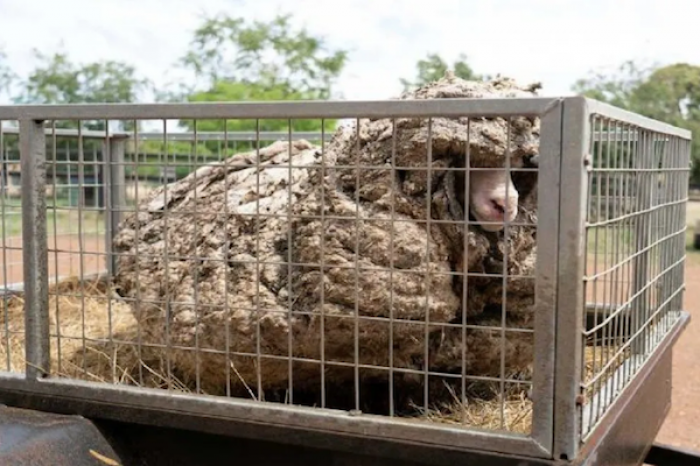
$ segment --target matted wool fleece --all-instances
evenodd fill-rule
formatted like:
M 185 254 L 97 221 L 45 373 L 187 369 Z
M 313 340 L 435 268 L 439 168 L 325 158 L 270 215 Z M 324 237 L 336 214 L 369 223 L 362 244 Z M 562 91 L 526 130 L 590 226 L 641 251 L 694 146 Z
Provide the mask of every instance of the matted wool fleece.
M 139 212 L 126 218 L 114 240 L 120 258 L 115 279 L 121 295 L 130 298 L 144 344 L 153 343 L 171 348 L 168 357 L 181 378 L 195 380 L 210 393 L 222 393 L 229 377 L 234 389 L 258 390 L 319 387 L 320 365 L 308 361 L 325 361 L 326 378 L 336 384 L 353 378 L 352 364 L 400 368 L 422 369 L 427 347 L 431 365 L 448 370 L 461 370 L 461 339 L 441 325 L 462 319 L 462 281 L 453 276 L 465 261 L 470 272 L 497 268 L 506 249 L 510 252 L 509 272 L 531 273 L 534 261 L 534 236 L 531 227 L 512 227 L 508 238 L 470 226 L 465 242 L 463 227 L 433 223 L 426 229 L 429 197 L 431 219 L 464 220 L 464 197 L 455 186 L 464 186 L 464 179 L 443 168 L 464 166 L 467 151 L 471 166 L 504 167 L 506 154 L 511 154 L 510 166 L 523 168 L 538 151 L 539 121 L 528 118 L 455 119 L 433 118 L 429 126 L 428 119 L 359 120 L 359 127 L 340 127 L 324 152 L 305 141 L 277 142 L 256 152 L 235 155 L 220 163 L 207 165 L 179 181 L 161 188 L 139 205 Z M 475 83 L 449 76 L 400 97 L 406 99 L 461 97 L 521 97 L 534 95 L 534 90 L 505 79 Z M 489 323 L 494 318 L 485 311 L 502 299 L 501 281 L 484 278 L 467 282 L 467 313 L 475 322 L 483 312 Z M 469 335 L 469 371 L 501 363 L 491 334 L 485 331 Z M 520 322 L 530 322 L 533 293 L 530 283 L 513 281 L 514 289 L 507 292 L 509 311 Z M 519 220 L 536 220 L 533 177 L 514 180 L 521 194 Z M 389 170 L 392 162 L 401 167 L 427 167 L 429 136 L 432 140 L 431 171 Z M 354 170 L 356 164 L 387 169 Z M 290 356 L 307 362 L 296 362 L 290 370 Z M 529 363 L 518 361 L 516 371 Z M 520 360 L 528 351 L 516 351 Z

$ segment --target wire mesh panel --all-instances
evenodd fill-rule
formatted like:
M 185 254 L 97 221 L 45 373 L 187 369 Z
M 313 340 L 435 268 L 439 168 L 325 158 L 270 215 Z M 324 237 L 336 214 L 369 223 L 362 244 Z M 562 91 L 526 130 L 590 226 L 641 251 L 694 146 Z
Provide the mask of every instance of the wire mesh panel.
M 11 127 L 16 127 L 17 121 L 0 121 L 0 257 L 0 315 L 2 319 L 0 331 L 1 340 L 0 349 L 0 369 L 8 371 L 22 371 L 25 367 L 13 364 L 16 355 L 23 353 L 24 349 L 20 342 L 16 341 L 15 336 L 23 331 L 23 316 L 21 306 L 12 313 L 11 306 L 15 301 L 10 292 L 12 285 L 23 281 L 22 252 L 21 190 L 19 172 L 18 139 L 16 134 L 8 134 L 7 130 Z
M 553 349 L 543 333 L 551 333 L 554 315 L 551 273 L 539 280 L 537 270 L 554 269 L 555 249 L 550 228 L 539 236 L 538 213 L 541 201 L 538 195 L 538 172 L 543 169 L 556 176 L 559 107 L 544 99 L 525 99 L 520 110 L 488 101 L 481 113 L 462 102 L 422 102 L 427 107 L 385 112 L 330 103 L 307 118 L 298 116 L 302 107 L 268 106 L 265 115 L 209 117 L 204 106 L 201 117 L 125 118 L 47 118 L 34 133 L 45 133 L 47 185 L 56 199 L 64 188 L 50 172 L 77 172 L 77 202 L 47 202 L 47 242 L 53 246 L 58 236 L 58 211 L 72 215 L 68 225 L 77 231 L 77 244 L 69 248 L 49 247 L 49 367 L 39 367 L 50 379 L 162 390 L 165 394 L 209 395 L 263 405 L 284 404 L 300 407 L 299 416 L 319 408 L 356 416 L 378 415 L 412 438 L 414 426 L 439 426 L 432 441 L 477 445 L 491 440 L 456 436 L 461 430 L 505 433 L 503 449 L 542 456 L 551 428 L 551 388 Z M 74 128 L 74 159 L 60 160 L 57 129 Z M 540 117 L 546 111 L 551 122 L 543 132 L 552 140 L 540 144 Z M 539 222 L 556 225 L 556 202 Z M 104 235 L 92 243 L 87 233 L 96 224 Z M 62 264 L 79 264 L 69 277 L 60 271 Z M 44 340 L 37 326 L 28 347 Z M 248 131 L 247 140 L 237 140 L 235 132 Z M 244 115 L 246 108 L 231 106 L 235 114 Z M 312 416 L 301 424 L 323 421 Z M 365 433 L 371 425 L 357 425 Z
M 486 155 L 481 153 L 467 175 L 473 142 L 484 123 L 465 120 L 448 136 L 462 143 L 453 149 L 435 149 L 433 118 L 416 119 L 410 124 L 422 129 L 424 141 L 406 147 L 406 136 L 420 133 L 389 118 L 380 127 L 360 118 L 341 123 L 347 127 L 328 152 L 325 132 L 329 122 L 320 120 L 321 142 L 295 138 L 295 128 L 309 123 L 292 120 L 283 123 L 282 140 L 231 141 L 225 131 L 216 139 L 199 140 L 197 130 L 171 141 L 167 120 L 132 123 L 123 162 L 110 163 L 112 171 L 120 165 L 133 190 L 124 189 L 124 199 L 109 199 L 123 221 L 114 233 L 112 250 L 106 254 L 83 241 L 69 259 L 84 264 L 88 252 L 113 263 L 114 280 L 88 279 L 85 268 L 56 295 L 56 374 L 87 379 L 185 391 L 438 420 L 520 432 L 529 432 L 534 292 L 536 210 L 534 150 L 512 140 L 510 118 L 502 119 L 499 127 L 507 153 Z M 173 166 L 180 171 L 180 181 L 141 184 L 138 174 Z M 191 127 L 248 125 L 260 130 L 267 121 L 191 121 Z M 162 127 L 160 138 L 141 139 L 139 126 Z M 380 130 L 392 130 L 391 144 L 377 144 Z M 87 217 L 80 215 L 74 226 L 80 229 Z M 437 119 L 439 132 L 446 124 Z
M 687 138 L 650 129 L 594 112 L 591 117 L 591 158 L 588 173 L 588 193 L 586 213 L 586 246 L 584 287 L 587 304 L 586 323 L 583 335 L 582 389 L 584 397 L 581 420 L 581 433 L 584 439 L 596 427 L 612 404 L 681 316 L 684 278 L 685 241 L 690 142 Z

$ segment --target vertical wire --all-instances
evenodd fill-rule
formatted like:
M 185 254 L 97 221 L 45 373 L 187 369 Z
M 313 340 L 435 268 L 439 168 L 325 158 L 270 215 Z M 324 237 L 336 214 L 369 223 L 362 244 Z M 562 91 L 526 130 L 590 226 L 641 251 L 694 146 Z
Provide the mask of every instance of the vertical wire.
M 325 127 L 325 119 L 321 119 L 321 173 L 320 178 L 321 200 L 320 219 L 321 223 L 320 240 L 320 328 L 320 352 L 321 404 L 323 410 L 326 406 L 325 355 L 325 256 L 326 252 L 325 245 L 325 212 L 326 208 L 325 195 L 326 166 Z
M 392 184 L 390 212 L 390 252 L 389 256 L 390 260 L 389 279 L 390 294 L 389 325 L 389 408 L 391 417 L 395 416 L 394 370 L 394 327 L 395 323 L 394 312 L 394 265 L 395 247 L 394 243 L 395 239 L 396 212 L 395 201 L 398 188 L 396 182 L 396 145 L 397 137 L 396 118 L 392 118 L 391 176 Z
M 114 200 L 112 197 L 113 188 L 112 181 L 112 161 L 111 138 L 109 128 L 109 119 L 104 120 L 105 127 L 105 131 L 102 148 L 102 168 L 101 172 L 104 197 L 104 206 L 103 210 L 105 225 L 110 225 L 109 229 L 105 228 L 105 234 L 113 238 L 113 231 L 119 227 L 106 220 L 112 216 L 114 209 Z M 111 348 L 113 346 L 113 311 L 111 294 L 107 294 L 107 299 L 108 327 L 108 340 Z M 113 246 L 110 250 L 106 250 L 104 255 L 106 264 L 114 264 Z M 116 367 L 113 366 L 111 372 L 113 382 L 116 381 Z M 108 272 L 108 283 L 114 278 Z M 104 244 L 113 244 L 112 241 L 104 241 Z M 112 275 L 116 272 L 113 268 Z M 100 180 L 97 176 L 95 180 Z
M 292 200 L 293 202 L 292 182 L 293 178 L 292 161 L 293 156 L 292 151 L 292 120 L 288 118 L 288 182 L 287 184 L 288 194 L 287 215 L 288 227 L 287 262 L 288 312 L 288 350 L 289 364 L 288 368 L 289 382 L 289 404 L 293 404 L 293 332 L 293 278 L 293 268 L 292 263 L 293 257 L 292 253 L 293 247 L 293 241 L 292 237 L 293 227 L 292 217 L 293 211 Z
M 225 360 L 226 382 L 226 396 L 231 398 L 231 366 L 232 362 L 231 357 L 230 325 L 231 313 L 229 298 L 229 289 L 231 281 L 230 276 L 230 269 L 228 262 L 230 255 L 230 242 L 231 240 L 228 228 L 224 225 L 224 251 L 221 259 L 223 263 L 225 284 L 224 285 L 224 320 L 225 342 Z M 229 146 L 228 131 L 228 119 L 223 119 L 224 131 L 223 152 L 221 149 L 221 143 L 219 140 L 219 161 L 224 172 L 224 212 L 226 225 L 228 225 L 231 218 L 229 204 L 229 174 L 230 168 L 228 164 L 227 155 Z M 256 282 L 259 287 L 259 265 L 258 269 Z M 259 250 L 256 246 L 256 256 L 259 262 Z M 259 230 L 256 230 L 256 240 L 259 236 Z M 257 193 L 256 198 L 259 198 L 259 186 Z M 258 394 L 260 393 L 258 386 Z
M 427 412 L 429 408 L 429 356 L 430 312 L 430 251 L 432 204 L 432 156 L 433 158 L 432 148 L 433 142 L 432 137 L 432 126 L 433 122 L 432 117 L 428 117 L 427 140 L 427 165 L 426 169 L 427 175 L 426 200 L 427 205 L 426 226 L 426 253 L 425 266 L 426 270 L 425 285 L 425 315 L 424 340 L 424 375 L 425 379 L 424 390 L 424 408 Z
M 255 302 L 256 314 L 256 347 L 257 369 L 257 396 L 258 400 L 262 400 L 262 370 L 261 327 L 260 323 L 262 312 L 260 308 L 260 284 L 261 268 L 260 259 L 261 255 L 260 244 L 260 227 L 261 229 L 260 206 L 261 189 L 260 184 L 260 173 L 262 166 L 260 158 L 260 120 L 256 119 L 256 178 L 256 277 L 256 298 Z
M 624 316 L 619 323 L 616 341 L 621 344 L 624 344 L 628 330 L 627 320 L 628 321 L 630 307 L 628 302 L 629 288 L 629 257 L 632 238 L 630 234 L 631 229 L 628 212 L 629 210 L 630 186 L 628 167 L 630 158 L 629 141 L 631 137 L 629 125 L 620 122 L 620 155 L 619 166 L 622 171 L 622 193 L 621 228 L 625 239 L 623 243 L 620 260 L 625 262 L 625 265 L 620 267 L 619 282 L 619 303 L 624 303 L 628 315 Z M 614 370 L 615 378 L 611 387 L 614 387 L 616 391 L 620 389 L 624 379 L 623 375 L 620 371 Z M 621 356 L 624 361 L 624 353 Z
M 168 204 L 168 189 L 167 184 L 163 187 L 163 234 L 165 239 L 164 243 L 163 252 L 164 265 L 165 269 L 164 292 L 165 300 L 164 304 L 165 308 L 165 328 L 166 360 L 167 384 L 168 390 L 173 390 L 173 385 L 172 362 L 171 360 L 172 348 L 170 324 L 172 308 L 170 297 L 169 282 L 169 253 L 168 228 L 168 219 L 169 215 Z M 167 119 L 162 119 L 163 129 L 163 145 L 165 153 L 165 171 L 168 172 L 169 165 L 168 160 L 169 146 L 167 124 Z
M 7 155 L 5 149 L 5 138 L 3 125 L 4 121 L 0 120 L 0 165 L 2 178 L 0 180 L 0 188 L 2 188 L 0 192 L 0 220 L 2 224 L 2 230 L 1 234 L 2 238 L 3 264 L 3 298 L 5 341 L 6 353 L 6 363 L 7 371 L 11 371 L 11 355 L 9 319 L 9 315 L 8 311 L 9 307 L 9 300 L 7 291 L 8 287 L 8 265 L 7 228 L 6 220 L 7 216 L 6 209 L 6 200 L 9 182 Z
M 85 300 L 85 289 L 84 280 L 85 282 L 84 245 L 83 216 L 84 215 L 83 206 L 85 201 L 84 194 L 84 166 L 85 162 L 83 148 L 84 143 L 82 129 L 83 122 L 79 120 L 78 133 L 78 168 L 79 172 L 78 177 L 78 187 L 79 191 L 78 200 L 78 226 L 79 260 L 80 293 L 81 305 L 82 348 L 83 354 L 86 354 L 86 333 Z M 83 372 L 87 376 L 86 358 L 83 358 L 82 364 Z
M 505 359 L 507 313 L 507 295 L 509 256 L 509 252 L 508 241 L 510 232 L 509 227 L 510 222 L 508 218 L 509 210 L 509 204 L 511 171 L 510 156 L 511 158 L 512 117 L 508 117 L 508 122 L 506 138 L 507 143 L 505 154 L 505 169 L 508 182 L 506 184 L 506 199 L 504 213 L 504 224 L 503 237 L 505 245 L 504 248 L 504 257 L 502 273 L 501 338 L 500 373 L 500 408 L 501 414 L 500 427 L 503 431 L 505 427 Z
M 135 218 L 138 219 L 139 209 L 139 177 L 138 173 L 139 169 L 140 148 L 138 120 L 133 120 L 134 128 L 134 158 L 132 176 L 132 181 L 134 186 L 135 208 Z M 144 320 L 141 311 L 141 287 L 139 282 L 136 288 L 136 297 L 135 308 L 136 314 L 139 318 L 137 328 L 137 351 L 139 362 L 139 384 L 143 386 L 143 367 L 142 336 L 142 324 Z M 140 242 L 140 228 L 139 221 L 135 221 L 135 242 L 136 246 L 134 262 L 136 267 L 136 275 L 140 283 L 141 269 L 139 250 Z M 165 242 L 167 252 L 167 226 L 166 224 L 165 233 Z M 169 300 L 166 293 L 166 309 L 169 304 Z M 164 216 L 167 218 L 167 209 Z M 164 197 L 167 196 L 164 189 Z M 166 261 L 166 271 L 167 269 L 167 259 Z
M 195 327 L 194 337 L 195 339 L 195 377 L 196 393 L 201 393 L 201 357 L 199 344 L 200 322 L 199 285 L 200 263 L 203 261 L 200 256 L 200 252 L 197 244 L 195 244 L 194 253 L 195 258 L 189 258 L 195 261 L 193 283 Z M 193 125 L 194 134 L 193 149 L 194 164 L 193 177 L 193 200 L 194 206 L 193 217 L 194 237 L 198 239 L 199 209 L 197 198 L 197 187 L 198 155 L 199 155 L 198 148 L 198 135 L 197 120 L 194 118 Z
M 593 288 L 594 315 L 594 321 L 596 328 L 601 322 L 602 317 L 599 313 L 603 312 L 604 317 L 604 302 L 600 303 L 598 298 L 599 290 L 599 259 L 601 254 L 600 247 L 600 220 L 602 217 L 602 207 L 601 203 L 602 197 L 602 179 L 603 157 L 602 153 L 603 137 L 602 131 L 603 127 L 601 117 L 594 117 L 594 134 L 600 135 L 593 143 L 595 148 L 594 165 L 597 170 L 595 170 L 596 192 L 596 212 L 594 232 L 594 256 L 592 288 Z M 598 370 L 598 356 L 601 355 L 599 345 L 603 340 L 599 341 L 599 336 L 600 331 L 597 329 L 593 336 L 593 345 L 591 365 L 591 373 L 593 377 L 597 376 Z M 588 406 L 589 414 L 589 426 L 595 422 L 594 411 L 595 401 L 598 395 L 595 389 L 595 383 L 588 389 L 591 393 L 591 401 Z M 582 366 L 585 372 L 585 354 L 582 354 L 584 364 Z
M 56 121 L 52 120 L 51 124 L 52 132 L 52 148 L 53 162 L 52 166 L 53 178 L 52 182 L 54 187 L 53 192 L 53 232 L 54 240 L 53 244 L 54 254 L 54 267 L 56 280 L 58 280 L 59 274 L 58 243 L 58 228 L 57 224 L 58 208 L 57 191 L 56 187 L 57 173 L 57 146 Z M 59 304 L 60 300 L 56 299 L 55 302 L 56 329 L 57 347 L 57 370 L 60 375 L 62 372 L 62 353 L 61 332 Z
M 354 343 L 353 347 L 354 351 L 354 363 L 353 367 L 354 371 L 355 410 L 360 411 L 360 394 L 359 371 L 359 287 L 359 262 L 360 258 L 359 241 L 361 227 L 360 226 L 360 161 L 360 118 L 356 118 L 356 158 L 354 167 L 355 173 L 355 227 L 355 284 L 354 327 L 353 329 Z
M 627 159 L 626 163 L 630 170 L 630 177 L 628 185 L 628 197 L 630 197 L 630 203 L 631 209 L 634 215 L 627 215 L 627 226 L 630 237 L 629 242 L 627 276 L 627 285 L 626 302 L 628 303 L 630 314 L 623 322 L 623 331 L 625 336 L 623 344 L 627 344 L 629 339 L 634 331 L 632 325 L 631 317 L 633 313 L 634 298 L 632 300 L 634 293 L 634 251 L 636 247 L 636 233 L 633 237 L 632 231 L 636 229 L 636 198 L 638 194 L 638 178 L 633 168 L 637 162 L 634 151 L 639 143 L 640 134 L 637 128 L 633 129 L 632 125 L 627 125 L 627 135 L 625 143 L 626 147 Z M 630 369 L 630 364 L 626 364 L 623 368 L 620 379 L 620 387 L 626 385 L 628 376 Z
M 610 121 L 608 131 L 613 134 L 614 142 L 610 150 L 610 161 L 608 171 L 610 181 L 608 191 L 613 200 L 608 207 L 608 215 L 612 233 L 612 247 L 609 272 L 610 280 L 610 311 L 613 317 L 606 327 L 608 331 L 608 337 L 604 343 L 606 366 L 606 374 L 603 379 L 608 403 L 612 400 L 614 393 L 612 389 L 612 377 L 615 372 L 615 364 L 610 364 L 610 359 L 617 359 L 616 353 L 613 348 L 618 335 L 618 322 L 623 311 L 617 296 L 618 288 L 619 240 L 620 236 L 618 208 L 619 202 L 617 191 L 618 159 L 619 136 L 617 121 Z
M 467 323 L 468 301 L 468 287 L 469 271 L 468 267 L 469 225 L 470 187 L 471 165 L 470 167 L 471 121 L 471 116 L 467 121 L 467 131 L 465 155 L 464 190 L 464 219 L 458 219 L 462 221 L 463 233 L 462 270 L 463 275 L 462 280 L 462 316 L 461 329 L 462 333 L 461 390 L 461 402 L 462 424 L 467 425 L 466 392 L 466 388 L 467 370 L 466 366 L 467 342 Z
M 610 226 L 610 173 L 611 163 L 610 158 L 613 141 L 611 141 L 611 120 L 605 118 L 605 150 L 601 160 L 604 167 L 603 175 L 605 190 L 600 196 L 604 198 L 603 203 L 605 207 L 604 223 L 603 260 L 603 303 L 605 311 L 603 320 L 605 323 L 601 331 L 602 335 L 601 340 L 601 366 L 599 370 L 602 374 L 605 374 L 609 355 L 607 354 L 606 347 L 610 334 L 610 325 L 609 317 L 614 310 L 610 295 L 611 283 L 609 275 L 612 268 L 610 264 L 612 254 L 610 252 L 611 235 Z M 595 416 L 593 420 L 595 422 L 600 419 L 605 393 L 602 392 L 604 376 L 600 376 L 599 372 L 595 370 L 594 374 L 596 377 L 595 390 L 598 401 Z

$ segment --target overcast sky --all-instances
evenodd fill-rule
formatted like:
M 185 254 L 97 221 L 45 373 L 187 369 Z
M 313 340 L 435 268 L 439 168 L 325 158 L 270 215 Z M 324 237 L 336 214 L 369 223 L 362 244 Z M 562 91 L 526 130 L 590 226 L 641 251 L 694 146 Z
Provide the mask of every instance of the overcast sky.
M 320 0 L 0 0 L 0 47 L 4 48 L 16 73 L 25 74 L 33 65 L 32 49 L 37 48 L 49 54 L 62 48 L 76 61 L 107 59 L 123 60 L 135 65 L 140 72 L 156 82 L 164 82 L 173 63 L 183 52 L 202 15 L 219 12 L 263 19 L 271 18 L 278 12 L 290 12 L 313 33 L 325 36 L 331 45 L 350 49 L 350 60 L 338 89 L 349 99 L 391 98 L 400 92 L 399 77 L 413 77 L 417 60 L 434 51 L 451 60 L 463 52 L 468 56 L 470 65 L 478 72 L 507 75 L 526 82 L 542 81 L 545 95 L 568 94 L 574 81 L 594 69 L 613 67 L 628 59 L 659 63 L 684 62 L 700 63 L 700 2 L 692 0 L 347 0 L 343 2 Z

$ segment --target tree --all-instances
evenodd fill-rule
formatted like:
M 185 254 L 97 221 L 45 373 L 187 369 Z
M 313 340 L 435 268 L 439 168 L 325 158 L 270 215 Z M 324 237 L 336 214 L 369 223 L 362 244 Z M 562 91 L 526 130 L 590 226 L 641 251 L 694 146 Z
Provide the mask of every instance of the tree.
M 292 27 L 290 15 L 281 15 L 268 22 L 257 21 L 249 22 L 245 19 L 219 15 L 205 20 L 201 26 L 196 29 L 188 51 L 179 61 L 180 67 L 194 74 L 199 83 L 178 95 L 172 92 L 169 100 L 183 100 L 191 102 L 322 100 L 337 96 L 333 87 L 347 62 L 347 52 L 343 50 L 329 50 L 323 38 L 313 35 L 304 28 L 296 29 Z M 213 120 L 181 121 L 180 124 L 189 130 L 206 131 L 288 131 L 289 120 L 265 119 L 260 121 L 250 120 Z M 320 131 L 323 125 L 327 130 L 333 130 L 336 121 L 306 120 L 292 120 L 291 131 Z M 254 147 L 254 143 L 236 143 L 234 151 L 249 150 Z M 205 145 L 211 152 L 215 152 L 217 143 L 211 142 Z
M 328 50 L 323 38 L 313 36 L 304 28 L 296 29 L 292 28 L 290 15 L 279 15 L 269 22 L 256 21 L 249 23 L 243 18 L 233 18 L 226 15 L 219 15 L 208 19 L 194 32 L 189 51 L 180 59 L 180 64 L 194 73 L 197 78 L 205 78 L 205 89 L 211 89 L 220 81 L 245 84 L 264 90 L 269 90 L 276 96 L 285 99 L 327 99 L 333 96 L 332 87 L 347 62 L 347 50 Z
M 90 103 L 124 103 L 137 101 L 140 90 L 146 89 L 149 83 L 146 79 L 137 77 L 134 66 L 115 61 L 102 61 L 84 64 L 73 63 L 65 53 L 56 53 L 51 56 L 41 54 L 39 51 L 35 51 L 35 57 L 41 62 L 29 75 L 24 84 L 25 92 L 14 100 L 23 103 L 55 104 Z
M 35 56 L 39 63 L 20 84 L 24 92 L 12 99 L 17 103 L 44 104 L 110 103 L 128 103 L 137 101 L 140 92 L 149 88 L 149 81 L 137 76 L 135 68 L 125 63 L 114 61 L 99 61 L 91 63 L 79 64 L 72 62 L 66 53 L 58 53 L 47 55 L 34 51 Z M 104 121 L 85 122 L 85 126 L 90 129 L 104 129 Z M 74 122 L 57 122 L 57 126 L 66 127 L 76 127 Z
M 577 81 L 573 89 L 577 93 L 674 125 L 693 131 L 692 157 L 693 165 L 691 176 L 691 183 L 700 183 L 700 67 L 682 63 L 665 66 L 654 66 L 642 67 L 629 61 L 622 64 L 612 76 L 598 73 L 589 78 Z
M 16 78 L 10 67 L 7 63 L 7 56 L 2 48 L 0 48 L 0 94 L 4 93 L 8 93 L 11 91 L 12 85 Z
M 415 80 L 411 81 L 403 78 L 399 79 L 405 91 L 409 91 L 415 88 L 437 80 L 443 77 L 448 69 L 451 69 L 457 77 L 468 80 L 476 80 L 484 78 L 476 74 L 468 64 L 466 55 L 462 54 L 454 61 L 451 67 L 448 64 L 442 57 L 434 53 L 429 53 L 426 58 L 418 61 L 416 65 L 417 70 Z

